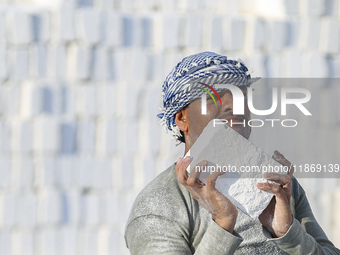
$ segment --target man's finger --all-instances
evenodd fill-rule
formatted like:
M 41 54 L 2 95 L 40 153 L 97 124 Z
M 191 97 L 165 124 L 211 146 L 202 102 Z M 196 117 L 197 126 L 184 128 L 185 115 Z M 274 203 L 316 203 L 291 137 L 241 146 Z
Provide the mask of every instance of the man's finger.
M 186 181 L 188 177 L 188 174 L 186 170 L 187 166 L 190 164 L 190 160 L 187 159 L 188 157 L 185 159 L 184 160 L 180 157 L 177 162 L 175 168 L 178 179 L 179 182 L 184 185 L 186 184 Z
M 286 166 L 288 169 L 288 171 L 287 176 L 288 174 L 291 178 L 294 172 L 294 168 L 290 161 L 287 160 L 279 151 L 275 150 L 273 155 L 272 158 L 284 166 Z
M 199 180 L 200 175 L 203 169 L 202 168 L 207 165 L 207 161 L 205 160 L 203 160 L 193 169 L 189 175 L 188 179 L 187 180 L 187 184 L 190 186 L 197 185 L 201 188 L 203 186 L 201 182 Z
M 276 184 L 264 183 L 258 183 L 257 186 L 257 188 L 262 189 L 260 190 L 268 191 L 274 194 L 277 198 L 285 197 L 285 194 L 283 189 L 280 185 Z
M 291 177 L 288 175 L 279 174 L 275 173 L 266 173 L 264 176 L 267 180 L 274 181 L 278 183 L 283 185 L 284 187 L 288 187 L 291 183 Z

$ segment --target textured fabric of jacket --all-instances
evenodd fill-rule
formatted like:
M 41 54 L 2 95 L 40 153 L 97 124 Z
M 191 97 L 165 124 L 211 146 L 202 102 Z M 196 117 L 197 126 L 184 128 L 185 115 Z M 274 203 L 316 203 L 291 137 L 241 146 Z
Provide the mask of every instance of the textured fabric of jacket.
M 141 191 L 135 201 L 126 226 L 125 235 L 126 244 L 132 255 L 150 254 L 177 255 L 191 254 L 200 255 L 249 254 L 298 254 L 340 254 L 339 250 L 330 242 L 314 217 L 304 191 L 295 178 L 293 178 L 292 187 L 291 209 L 294 217 L 293 224 L 285 235 L 279 238 L 272 238 L 270 234 L 261 224 L 258 220 L 254 220 L 239 210 L 236 225 L 232 234 L 223 229 L 212 220 L 210 214 L 193 198 L 183 185 L 179 183 L 175 171 L 175 163 L 157 177 Z

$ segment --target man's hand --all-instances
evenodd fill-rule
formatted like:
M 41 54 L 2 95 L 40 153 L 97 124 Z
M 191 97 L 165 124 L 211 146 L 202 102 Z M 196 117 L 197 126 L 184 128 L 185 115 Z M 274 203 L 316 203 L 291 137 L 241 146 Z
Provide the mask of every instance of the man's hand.
M 291 213 L 290 207 L 291 189 L 291 176 L 293 175 L 294 169 L 289 161 L 281 154 L 277 151 L 275 151 L 273 157 L 275 160 L 284 166 L 287 166 L 289 170 L 288 174 L 282 174 L 270 173 L 265 175 L 266 179 L 277 182 L 282 185 L 263 183 L 258 183 L 257 186 L 259 189 L 271 192 L 275 195 L 271 201 L 268 206 L 262 213 L 259 217 L 259 219 L 263 226 L 265 226 L 274 237 L 281 237 L 287 232 L 291 225 L 293 221 L 293 217 Z
M 177 162 L 175 167 L 177 176 L 180 183 L 186 187 L 186 188 L 197 201 L 207 210 L 212 214 L 212 219 L 220 226 L 226 230 L 231 233 L 233 232 L 237 217 L 238 212 L 236 208 L 230 200 L 221 193 L 215 188 L 215 183 L 218 177 L 225 173 L 216 172 L 209 175 L 206 179 L 206 183 L 205 187 L 200 181 L 199 178 L 200 172 L 192 171 L 189 177 L 186 169 L 190 163 L 190 157 L 186 157 L 185 159 L 179 158 Z M 207 165 L 207 161 L 203 161 L 198 165 L 202 167 Z

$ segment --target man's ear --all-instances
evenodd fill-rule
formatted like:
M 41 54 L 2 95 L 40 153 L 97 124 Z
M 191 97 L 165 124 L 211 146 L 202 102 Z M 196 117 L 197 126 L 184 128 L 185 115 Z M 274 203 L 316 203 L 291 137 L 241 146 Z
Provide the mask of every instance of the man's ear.
M 175 118 L 175 122 L 178 127 L 181 131 L 186 132 L 189 130 L 189 116 L 187 108 L 183 108 L 183 109 L 176 113 Z

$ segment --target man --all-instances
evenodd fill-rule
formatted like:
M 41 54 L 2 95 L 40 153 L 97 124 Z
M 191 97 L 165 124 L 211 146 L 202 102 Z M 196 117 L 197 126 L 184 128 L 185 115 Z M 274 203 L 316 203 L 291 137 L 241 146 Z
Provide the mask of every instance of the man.
M 179 158 L 177 162 L 153 180 L 138 196 L 133 206 L 126 228 L 125 239 L 131 254 L 265 254 L 340 254 L 339 250 L 328 240 L 325 234 L 314 218 L 303 189 L 291 175 L 272 174 L 265 177 L 280 184 L 258 184 L 257 188 L 271 192 L 275 195 L 270 203 L 260 216 L 258 220 L 254 220 L 233 205 L 230 200 L 220 193 L 214 186 L 219 173 L 208 175 L 205 186 L 198 179 L 199 174 L 188 176 L 186 169 L 190 162 L 190 158 Z M 210 52 L 204 52 L 184 58 L 172 71 L 167 77 L 163 85 L 163 111 L 159 116 L 161 120 L 179 141 L 185 142 L 185 155 L 195 142 L 209 121 L 213 119 L 225 119 L 239 122 L 250 119 L 250 113 L 245 99 L 245 115 L 233 115 L 233 100 L 230 91 L 221 89 L 217 90 L 222 102 L 221 106 L 207 101 L 207 115 L 201 115 L 201 90 L 193 90 L 189 85 L 197 82 L 211 85 L 218 84 L 232 84 L 241 88 L 246 97 L 247 89 L 255 80 L 251 78 L 247 67 L 241 62 Z M 252 129 L 248 126 L 233 125 L 232 128 L 248 140 Z M 275 151 L 273 158 L 283 165 L 290 167 L 290 163 L 280 152 Z M 201 162 L 202 166 L 207 163 Z

